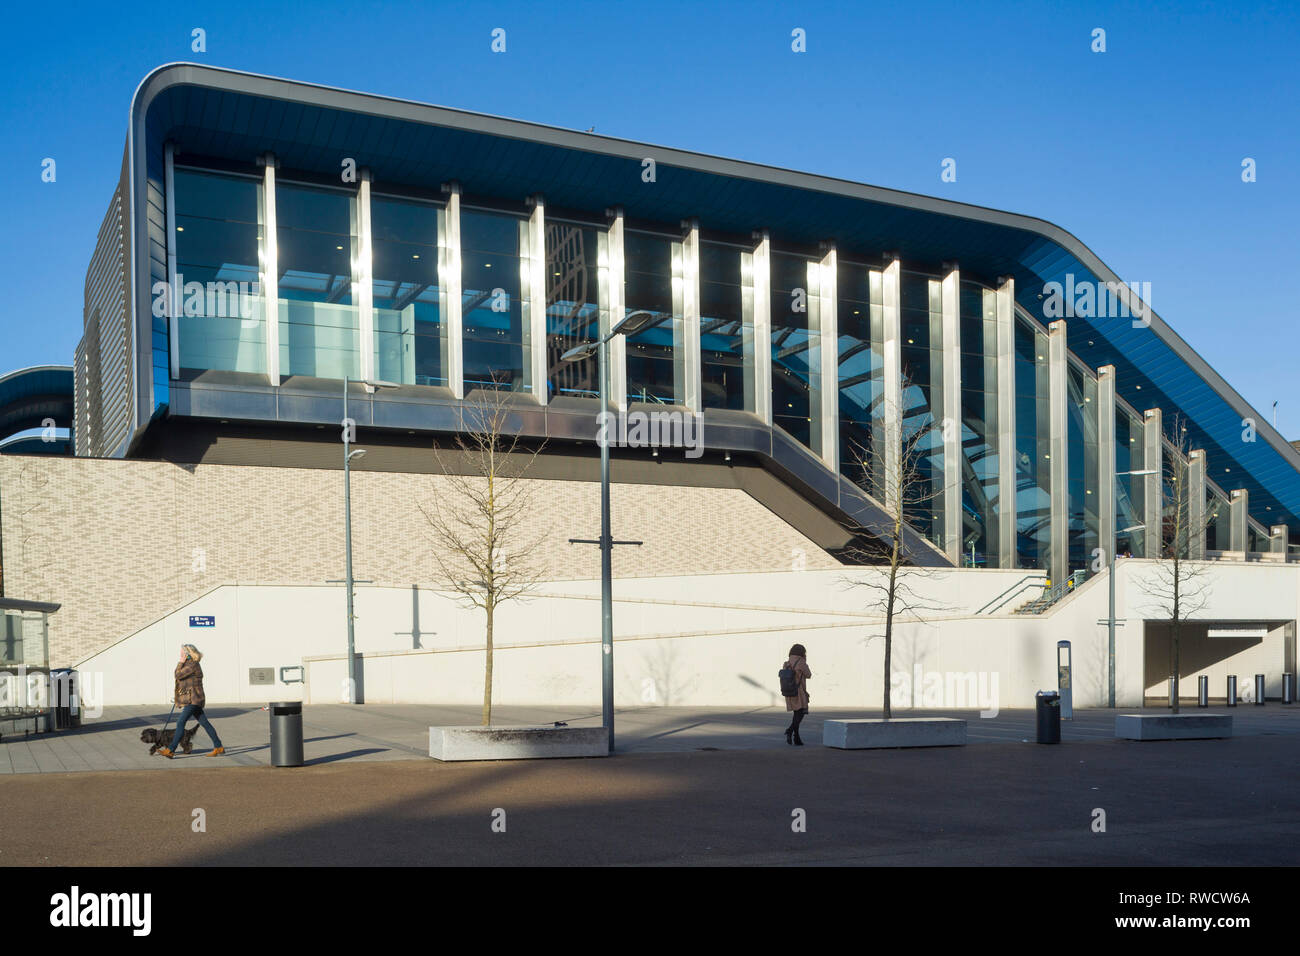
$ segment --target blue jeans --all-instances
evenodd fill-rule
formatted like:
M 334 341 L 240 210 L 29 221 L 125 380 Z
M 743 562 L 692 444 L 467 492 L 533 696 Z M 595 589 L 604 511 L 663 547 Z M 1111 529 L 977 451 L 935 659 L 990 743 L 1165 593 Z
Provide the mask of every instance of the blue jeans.
M 175 733 L 169 748 L 174 752 L 180 745 L 186 723 L 192 716 L 202 726 L 213 742 L 214 749 L 223 746 L 215 730 L 206 717 L 202 707 L 190 704 L 184 707 L 177 719 Z

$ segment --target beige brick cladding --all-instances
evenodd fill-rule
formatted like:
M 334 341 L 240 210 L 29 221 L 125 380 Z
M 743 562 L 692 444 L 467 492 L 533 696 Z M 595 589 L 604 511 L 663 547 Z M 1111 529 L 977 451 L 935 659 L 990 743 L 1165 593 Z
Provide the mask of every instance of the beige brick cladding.
M 0 527 L 5 595 L 63 604 L 50 621 L 51 658 L 55 667 L 73 664 L 132 633 L 216 586 L 229 583 L 314 584 L 344 577 L 342 474 L 333 470 L 100 459 L 0 456 Z M 644 541 L 644 546 L 615 548 L 615 576 L 634 577 L 790 569 L 798 561 L 810 569 L 837 567 L 838 561 L 740 489 L 616 484 L 611 491 L 615 537 Z M 436 475 L 356 471 L 352 475 L 354 575 L 379 585 L 437 587 L 426 523 L 419 509 L 446 491 L 446 480 Z M 543 537 L 538 564 L 551 580 L 593 579 L 600 574 L 597 548 L 567 543 L 570 537 L 595 538 L 599 533 L 599 486 L 592 481 L 537 480 L 535 526 L 524 533 Z

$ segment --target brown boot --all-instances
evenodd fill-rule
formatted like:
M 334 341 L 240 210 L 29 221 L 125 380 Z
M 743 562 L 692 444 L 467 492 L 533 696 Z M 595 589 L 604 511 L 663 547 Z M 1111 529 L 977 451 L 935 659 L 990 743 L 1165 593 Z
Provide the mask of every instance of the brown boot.
M 215 747 L 207 756 L 211 757 L 215 757 L 224 755 L 225 753 L 224 747 Z
M 173 751 L 166 747 L 160 747 L 157 752 L 158 753 L 169 759 L 173 759 Z

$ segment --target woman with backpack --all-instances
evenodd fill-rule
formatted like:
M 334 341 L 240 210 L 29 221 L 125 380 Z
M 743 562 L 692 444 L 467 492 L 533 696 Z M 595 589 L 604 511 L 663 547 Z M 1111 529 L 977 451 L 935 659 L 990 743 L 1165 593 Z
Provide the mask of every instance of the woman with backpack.
M 789 656 L 784 666 L 782 683 L 787 710 L 792 712 L 792 722 L 785 732 L 788 744 L 802 746 L 803 742 L 799 734 L 800 723 L 808 711 L 809 701 L 806 685 L 807 680 L 811 678 L 811 671 L 806 662 L 807 651 L 802 644 L 794 644 L 789 651 Z M 786 690 L 793 690 L 793 694 L 785 693 Z M 786 671 L 790 671 L 790 675 L 786 677 Z
M 186 644 L 181 647 L 180 660 L 174 671 L 175 682 L 174 703 L 183 707 L 177 720 L 174 737 L 169 747 L 161 747 L 158 752 L 169 759 L 173 758 L 174 752 L 181 742 L 186 722 L 192 716 L 203 727 L 213 742 L 214 748 L 207 756 L 222 756 L 225 752 L 221 740 L 204 714 L 205 696 L 203 688 L 203 674 L 200 664 L 202 655 L 194 645 Z

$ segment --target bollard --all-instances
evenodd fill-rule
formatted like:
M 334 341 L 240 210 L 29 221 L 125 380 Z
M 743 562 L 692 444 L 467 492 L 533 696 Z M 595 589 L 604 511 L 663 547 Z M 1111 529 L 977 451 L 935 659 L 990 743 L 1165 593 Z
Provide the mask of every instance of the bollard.
M 1200 709 L 1208 707 L 1208 676 L 1203 675 L 1198 678 L 1198 701 L 1197 705 Z
M 1294 674 L 1290 673 L 1284 673 L 1283 677 L 1282 704 L 1290 704 L 1294 703 L 1295 696 L 1294 687 Z
M 1255 704 L 1262 707 L 1265 703 L 1265 674 L 1255 674 Z
M 1227 689 L 1226 706 L 1231 707 L 1237 706 L 1237 679 L 1236 675 L 1229 675 L 1227 678 Z
M 1175 700 L 1176 688 L 1175 677 L 1171 675 L 1168 679 L 1168 695 L 1169 705 L 1171 708 L 1176 706 L 1177 701 Z

